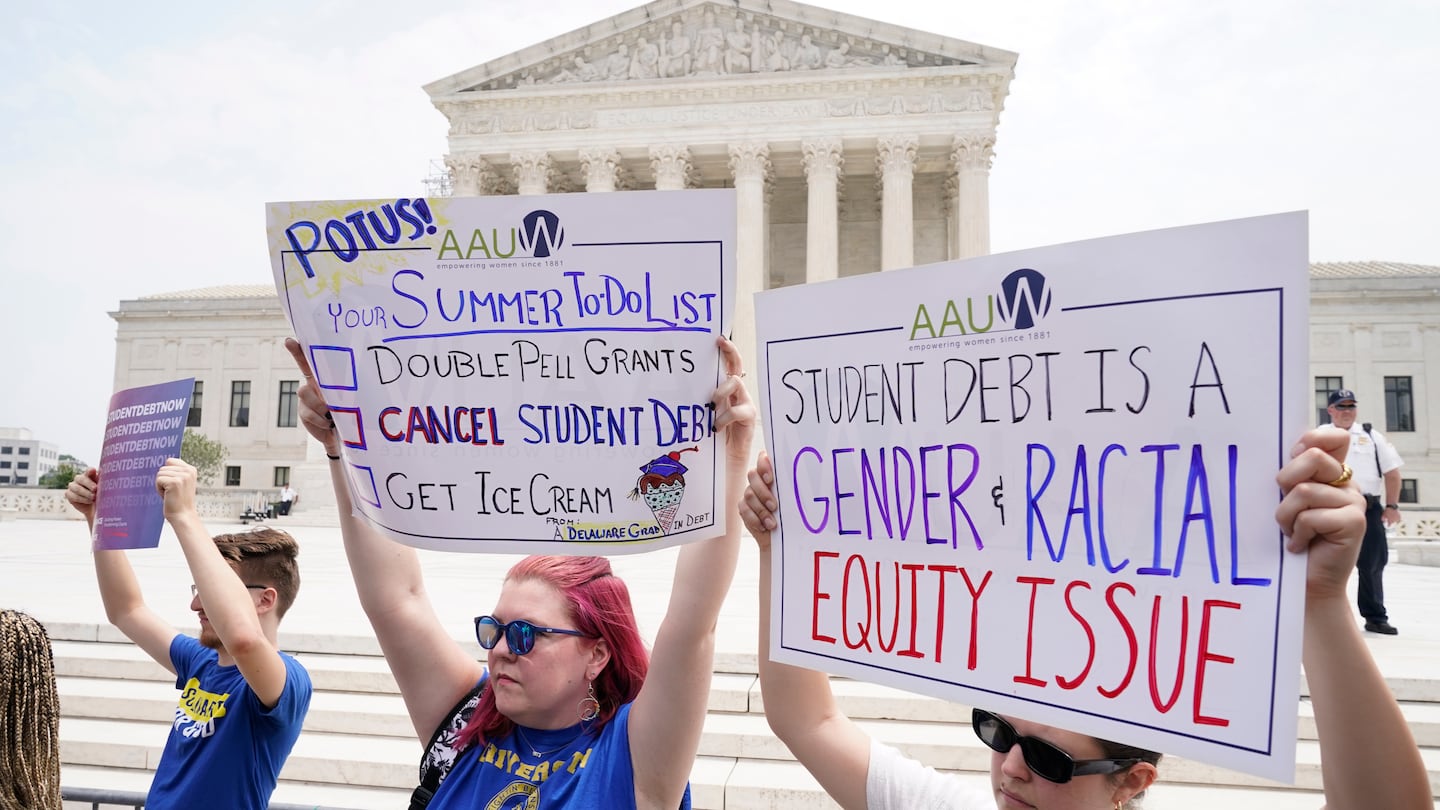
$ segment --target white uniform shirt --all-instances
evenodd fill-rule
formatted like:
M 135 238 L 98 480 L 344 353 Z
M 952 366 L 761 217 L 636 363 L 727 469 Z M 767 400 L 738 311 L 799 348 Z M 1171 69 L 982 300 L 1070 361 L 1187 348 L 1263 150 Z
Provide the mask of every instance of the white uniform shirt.
M 1369 435 L 1358 421 L 1350 427 L 1351 446 L 1346 461 L 1353 470 L 1353 477 L 1363 494 L 1379 497 L 1383 501 L 1385 497 L 1383 474 L 1403 466 L 1403 461 L 1393 447 L 1379 430 L 1372 429 Z

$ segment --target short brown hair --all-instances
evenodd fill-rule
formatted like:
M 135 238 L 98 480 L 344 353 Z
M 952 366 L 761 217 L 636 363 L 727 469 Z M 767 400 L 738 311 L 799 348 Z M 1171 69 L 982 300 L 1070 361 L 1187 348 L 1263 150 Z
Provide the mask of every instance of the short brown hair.
M 277 617 L 282 618 L 293 603 L 298 593 L 300 582 L 297 560 L 299 545 L 292 536 L 283 531 L 266 527 L 258 527 L 250 531 L 215 536 L 214 541 L 222 556 L 234 566 L 241 577 L 249 584 L 262 584 L 275 588 L 277 595 Z

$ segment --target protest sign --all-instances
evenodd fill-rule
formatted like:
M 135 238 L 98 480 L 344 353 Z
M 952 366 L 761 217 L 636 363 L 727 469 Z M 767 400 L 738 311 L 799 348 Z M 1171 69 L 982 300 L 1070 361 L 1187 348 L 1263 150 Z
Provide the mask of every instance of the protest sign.
M 780 530 L 774 570 L 772 658 L 984 707 L 1031 720 L 1280 779 L 1293 779 L 1305 559 L 1285 552 L 1273 515 L 1280 496 L 1273 477 L 1309 420 L 1307 373 L 1308 276 L 1305 215 L 1287 214 L 1101 239 L 771 291 L 756 296 L 763 420 L 776 469 Z
M 156 489 L 156 474 L 167 458 L 179 456 L 195 379 L 187 379 L 128 389 L 115 393 L 110 402 L 99 469 L 101 481 L 97 496 L 92 543 L 93 549 L 157 548 L 163 524 L 163 499 Z
M 356 511 L 389 536 L 410 545 L 445 550 L 592 554 L 642 551 L 710 537 L 725 531 L 724 494 L 710 396 L 723 375 L 716 340 L 728 332 L 734 296 L 735 198 L 732 190 L 277 203 L 268 207 L 269 244 L 278 292 L 344 442 L 343 462 Z

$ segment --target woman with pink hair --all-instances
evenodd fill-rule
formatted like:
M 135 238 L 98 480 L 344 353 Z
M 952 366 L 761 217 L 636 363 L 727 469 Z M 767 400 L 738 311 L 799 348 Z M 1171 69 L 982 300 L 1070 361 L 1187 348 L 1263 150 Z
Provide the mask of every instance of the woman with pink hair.
M 430 741 L 422 769 L 448 773 L 437 786 L 422 783 L 410 805 L 439 810 L 494 807 L 599 808 L 666 810 L 689 806 L 688 777 L 697 752 L 709 693 L 717 617 L 736 567 L 741 526 L 731 520 L 724 535 L 685 545 L 678 555 L 669 605 L 647 656 L 627 589 L 604 558 L 531 556 L 511 568 L 491 613 L 475 618 L 476 637 L 488 654 L 483 664 L 447 635 L 425 592 L 418 556 L 412 548 L 390 541 L 353 514 L 341 464 L 331 464 L 346 553 L 359 596 L 399 687 L 419 740 Z M 741 381 L 741 358 L 734 346 L 722 337 L 718 345 L 729 376 L 714 392 L 714 426 L 725 438 L 727 490 L 734 500 L 743 491 L 756 411 Z M 298 342 L 286 342 L 307 380 L 300 393 L 302 423 L 337 461 L 341 442 Z

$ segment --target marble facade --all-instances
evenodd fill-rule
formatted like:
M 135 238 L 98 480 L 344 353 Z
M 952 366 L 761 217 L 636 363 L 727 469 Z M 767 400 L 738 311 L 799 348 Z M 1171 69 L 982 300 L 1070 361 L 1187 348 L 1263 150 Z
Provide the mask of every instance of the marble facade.
M 737 341 L 748 355 L 754 346 L 750 294 L 762 289 L 989 253 L 988 181 L 999 118 L 1018 57 L 1011 52 L 783 0 L 717 3 L 700 0 L 659 0 L 429 84 L 424 89 L 450 123 L 447 165 L 455 195 L 528 194 L 734 186 L 739 210 Z

